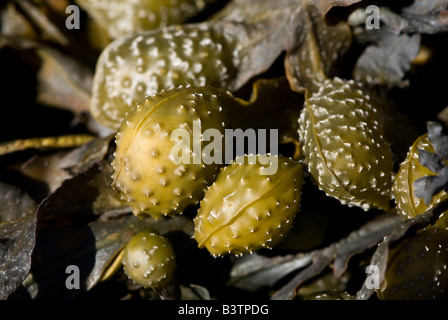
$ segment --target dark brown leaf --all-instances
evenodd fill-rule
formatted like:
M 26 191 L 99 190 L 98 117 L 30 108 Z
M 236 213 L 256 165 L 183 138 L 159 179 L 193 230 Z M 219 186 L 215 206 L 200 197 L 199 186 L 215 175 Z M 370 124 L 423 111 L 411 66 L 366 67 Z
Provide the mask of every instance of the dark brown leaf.
M 255 254 L 244 256 L 236 261 L 232 269 L 228 285 L 254 292 L 265 286 L 270 287 L 290 273 L 298 269 L 304 268 L 312 262 L 312 254 L 303 254 L 272 257 L 272 258 L 259 255 L 255 253 Z
M 36 37 L 36 31 L 33 27 L 31 23 L 19 12 L 13 2 L 8 2 L 4 8 L 0 12 L 0 30 L 2 31 L 2 35 L 10 37 L 22 37 L 32 39 Z
M 16 169 L 18 171 L 27 178 L 32 180 L 37 184 L 41 185 L 37 198 L 42 198 L 47 196 L 58 188 L 64 180 L 71 178 L 77 174 L 86 170 L 96 163 L 104 159 L 109 150 L 110 142 L 114 136 L 110 136 L 103 138 L 97 138 L 90 141 L 73 150 L 56 152 L 50 155 L 36 155 Z
M 278 129 L 280 143 L 293 139 L 298 139 L 298 120 L 303 102 L 303 96 L 300 94 L 291 90 L 288 82 L 284 76 L 279 78 L 263 79 L 257 79 L 253 84 L 250 99 L 246 101 L 241 101 L 243 108 L 238 105 L 238 109 L 230 110 L 234 106 L 229 106 L 229 112 L 232 114 L 238 114 L 238 116 L 233 118 L 232 126 L 243 130 L 250 129 L 258 130 L 259 129 Z
M 414 0 L 411 5 L 404 7 L 400 16 L 406 23 L 402 23 L 403 27 L 402 32 L 411 33 L 417 32 L 423 34 L 430 34 L 444 32 L 448 31 L 448 0 Z
M 26 193 L 16 187 L 0 182 L 0 299 L 4 299 L 16 289 L 27 274 L 30 267 L 31 259 L 30 257 L 34 246 L 34 242 L 35 226 L 36 220 L 35 216 L 37 205 Z
M 0 143 L 0 156 L 12 153 L 29 149 L 37 149 L 44 150 L 53 148 L 60 149 L 80 146 L 92 140 L 93 138 L 91 135 L 73 135 L 54 137 L 36 138 L 22 139 L 9 142 Z

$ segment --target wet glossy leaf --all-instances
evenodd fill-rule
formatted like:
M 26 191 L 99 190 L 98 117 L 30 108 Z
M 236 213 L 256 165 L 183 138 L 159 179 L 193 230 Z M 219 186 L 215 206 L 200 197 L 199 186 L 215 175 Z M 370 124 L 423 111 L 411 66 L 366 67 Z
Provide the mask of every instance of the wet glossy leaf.
M 307 11 L 302 20 L 304 26 L 303 35 L 304 39 L 293 51 L 289 52 L 285 59 L 286 74 L 293 90 L 300 91 L 307 89 L 315 91 L 326 78 L 334 75 L 335 71 L 336 63 L 347 51 L 351 44 L 351 31 L 346 23 L 340 23 L 334 26 L 327 25 L 323 17 L 316 6 L 312 2 L 308 3 L 304 0 L 304 11 Z
M 36 197 L 42 199 L 57 189 L 61 184 L 65 180 L 72 177 L 77 174 L 86 170 L 96 163 L 104 159 L 109 149 L 112 136 L 102 138 L 96 138 L 72 150 L 56 152 L 49 155 L 36 155 L 25 163 L 15 169 L 29 179 L 36 185 L 34 189 L 36 193 Z
M 35 213 L 37 204 L 18 188 L 0 182 L 0 299 L 5 299 L 19 287 L 31 268 L 31 256 L 35 243 L 36 217 Z
M 244 256 L 235 263 L 231 273 L 231 278 L 228 284 L 249 291 L 256 291 L 263 287 L 269 287 L 273 285 L 293 271 L 304 267 L 311 263 L 312 257 L 310 254 L 289 255 L 284 257 L 276 257 L 270 258 L 256 254 Z
M 36 211 L 37 205 L 33 199 L 28 196 L 25 192 L 16 187 L 0 182 L 0 223 L 3 223 L 11 221 L 19 220 L 31 215 Z
M 309 300 L 320 300 L 328 298 L 329 299 L 334 297 L 338 300 L 343 300 L 352 298 L 348 294 L 344 292 L 347 288 L 347 284 L 350 280 L 350 274 L 347 273 L 338 278 L 334 276 L 331 272 L 324 273 L 317 277 L 301 287 L 300 288 L 297 293 L 297 297 L 300 299 Z
M 90 91 L 93 73 L 90 69 L 71 57 L 46 47 L 37 49 L 37 53 L 41 60 L 41 65 L 38 72 L 38 89 L 37 101 L 43 104 L 69 110 L 75 113 L 81 113 L 89 110 Z
M 192 284 L 191 284 L 187 287 L 181 286 L 181 300 L 211 300 L 211 298 L 210 294 L 206 288 L 198 285 Z
M 43 201 L 40 206 L 38 212 L 39 220 L 41 227 L 58 227 L 79 226 L 94 220 L 96 216 L 104 214 L 123 213 L 129 212 L 129 207 L 125 202 L 121 201 L 118 193 L 112 189 L 112 169 L 109 162 L 105 161 L 95 164 L 87 170 L 76 175 L 72 178 L 64 180 L 59 188 Z
M 417 1 L 413 1 L 410 5 L 403 7 L 399 15 L 383 15 L 382 20 L 387 24 L 393 26 L 396 31 L 412 34 L 413 33 L 430 34 L 444 32 L 448 31 L 448 0 L 419 0 Z
M 320 11 L 322 15 L 326 16 L 329 12 L 331 10 L 336 7 L 346 7 L 350 6 L 359 2 L 361 2 L 361 0 L 310 0 L 312 1 L 316 4 Z
M 24 12 L 31 23 L 37 26 L 43 37 L 58 44 L 63 45 L 67 45 L 68 41 L 67 37 L 63 34 L 59 28 L 45 13 L 40 7 L 33 2 L 28 1 L 24 0 L 18 0 L 14 2 L 16 2 L 20 8 Z
M 0 224 L 0 299 L 5 299 L 19 287 L 31 268 L 31 256 L 35 243 L 35 239 L 36 219 L 34 215 L 30 215 L 26 218 L 12 222 Z
M 57 229 L 47 229 L 39 232 L 31 272 L 24 282 L 24 286 L 33 299 L 70 299 L 75 297 L 83 291 L 92 289 L 102 278 L 103 274 L 118 253 L 122 249 L 132 236 L 141 231 L 148 228 L 164 235 L 168 233 L 178 231 L 192 234 L 193 225 L 191 220 L 181 216 L 170 219 L 160 219 L 156 221 L 152 219 L 142 219 L 129 215 L 120 219 L 105 221 L 95 221 L 90 224 L 78 227 Z M 78 267 L 80 271 L 80 277 L 81 290 L 68 290 L 65 284 L 68 276 L 66 269 L 70 264 Z
M 178 217 L 155 220 L 135 218 L 111 186 L 111 161 L 115 146 L 112 133 L 117 127 L 107 128 L 96 122 L 89 110 L 93 69 L 105 62 L 98 56 L 104 48 L 111 58 L 105 63 L 109 78 L 101 94 L 108 97 L 110 107 L 129 100 L 123 114 L 147 96 L 180 85 L 210 85 L 230 90 L 240 103 L 232 111 L 232 129 L 279 129 L 279 153 L 300 160 L 306 156 L 298 137 L 299 115 L 304 105 L 325 82 L 337 79 L 346 90 L 362 81 L 362 97 L 355 101 L 357 106 L 367 100 L 378 102 L 378 112 L 354 119 L 353 126 L 342 147 L 331 150 L 322 143 L 317 147 L 321 155 L 358 152 L 352 138 L 367 132 L 384 120 L 384 139 L 390 142 L 396 169 L 424 128 L 423 119 L 439 112 L 446 104 L 441 78 L 446 72 L 446 43 L 448 32 L 448 0 L 377 1 L 343 0 L 243 0 L 217 1 L 207 10 L 185 23 L 180 11 L 168 9 L 159 25 L 180 24 L 138 34 L 146 29 L 154 11 L 137 14 L 136 6 L 159 8 L 160 4 L 179 5 L 194 2 L 202 8 L 209 2 L 200 0 L 127 1 L 61 0 L 6 0 L 0 6 L 0 77 L 4 96 L 0 108 L 0 299 L 46 299 L 97 298 L 152 299 L 177 298 L 207 300 L 224 298 L 321 299 L 350 299 L 366 278 L 363 268 L 369 263 L 378 265 L 382 280 L 390 267 L 388 257 L 411 237 L 431 224 L 440 224 L 447 212 L 448 201 L 435 202 L 437 192 L 448 187 L 448 139 L 437 126 L 429 125 L 427 131 L 434 150 L 414 148 L 412 165 L 428 174 L 420 180 L 408 179 L 407 194 L 395 194 L 395 200 L 412 195 L 422 204 L 431 200 L 435 203 L 429 211 L 404 222 L 394 213 L 376 218 L 377 210 L 364 211 L 340 205 L 315 187 L 307 176 L 303 196 L 304 202 L 294 221 L 294 227 L 283 242 L 271 250 L 240 257 L 214 258 L 198 248 L 193 236 L 192 218 L 197 214 L 198 206 L 190 206 Z M 180 285 L 161 293 L 135 285 L 123 274 L 120 253 L 133 234 L 148 228 L 164 235 L 172 241 L 178 260 Z M 353 103 L 353 92 L 335 97 L 322 91 L 321 99 L 329 102 L 325 110 L 316 108 L 312 116 L 322 115 L 321 122 L 346 115 L 340 105 Z M 95 6 L 118 4 L 110 9 L 81 11 L 81 29 L 66 29 L 67 6 L 78 2 Z M 366 28 L 366 7 L 372 4 L 380 7 L 380 30 Z M 80 269 L 81 290 L 69 290 L 66 285 L 68 265 Z M 320 129 L 324 141 L 344 136 L 324 133 L 345 126 L 334 125 Z M 366 287 L 367 281 L 357 295 L 357 299 L 369 299 L 375 291 Z M 135 35 L 115 40 L 124 46 L 112 45 L 111 39 L 129 32 Z M 423 244 L 405 257 L 417 258 L 418 251 L 425 248 Z M 348 181 L 364 190 L 353 174 Z M 171 20 L 173 12 L 180 20 Z M 364 109 L 353 111 L 365 115 Z M 335 114 L 324 114 L 331 109 Z
M 428 152 L 422 149 L 418 149 L 419 163 L 432 171 L 436 175 L 428 175 L 415 180 L 414 184 L 413 184 L 415 197 L 416 196 L 424 199 L 426 205 L 429 205 L 434 196 L 436 196 L 442 190 L 448 191 L 448 167 L 446 164 L 444 159 L 448 159 L 448 137 L 443 134 L 441 125 L 434 122 L 427 122 L 428 137 L 434 149 L 435 153 Z
M 294 278 L 275 293 L 271 299 L 278 300 L 291 299 L 296 295 L 296 291 L 301 284 L 319 274 L 333 262 L 333 272 L 336 277 L 340 277 L 346 270 L 349 261 L 352 256 L 372 247 L 382 240 L 384 236 L 389 234 L 402 220 L 397 214 L 385 214 L 367 223 L 358 230 L 354 231 L 345 238 L 322 249 L 317 249 L 307 253 L 300 253 L 293 255 L 270 257 L 261 256 L 256 254 L 244 257 L 235 264 L 232 270 L 230 284 L 248 290 L 257 290 L 265 286 L 270 287 L 292 272 L 301 269 Z
M 399 86 L 408 86 L 405 76 L 411 67 L 411 63 L 416 57 L 420 47 L 421 35 L 444 32 L 448 30 L 448 2 L 444 0 L 429 1 L 425 0 L 419 0 L 403 6 L 397 12 L 385 7 L 379 8 L 381 22 L 383 23 L 379 29 L 369 29 L 365 27 L 365 15 L 355 32 L 357 40 L 361 43 L 369 42 L 366 48 L 358 60 L 353 73 L 355 79 L 374 85 Z M 359 9 L 357 13 L 362 17 L 365 9 Z
M 51 137 L 41 138 L 35 138 L 15 140 L 16 141 L 1 143 L 0 146 L 0 156 L 3 155 L 29 149 L 38 149 L 42 150 L 54 148 L 60 149 L 65 148 L 76 147 L 84 144 L 92 140 L 94 138 L 89 135 L 70 135 L 68 136 Z

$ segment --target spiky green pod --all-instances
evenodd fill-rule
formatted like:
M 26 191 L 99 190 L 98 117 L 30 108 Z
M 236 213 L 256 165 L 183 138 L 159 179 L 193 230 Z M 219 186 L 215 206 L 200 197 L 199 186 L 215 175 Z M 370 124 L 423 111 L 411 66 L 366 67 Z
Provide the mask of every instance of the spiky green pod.
M 125 272 L 134 282 L 145 287 L 152 287 L 156 288 L 168 284 L 172 281 L 176 267 L 176 257 L 172 245 L 166 238 L 147 230 L 145 230 L 133 236 L 124 249 L 122 261 Z
M 193 144 L 195 140 L 203 151 L 201 133 L 210 128 L 217 130 L 221 133 L 221 142 L 224 146 L 224 131 L 228 126 L 229 121 L 225 111 L 225 106 L 234 102 L 233 97 L 226 91 L 215 88 L 200 87 L 202 88 L 180 88 L 160 93 L 147 99 L 133 111 L 128 114 L 116 136 L 116 145 L 115 157 L 112 163 L 114 169 L 113 178 L 115 188 L 119 190 L 131 207 L 135 215 L 148 214 L 156 218 L 165 215 L 174 215 L 182 212 L 187 206 L 195 204 L 202 199 L 205 190 L 214 180 L 222 164 L 214 162 L 206 164 L 201 157 L 201 150 L 197 155 Z M 186 134 L 189 141 L 184 141 L 174 134 L 177 129 Z M 193 131 L 196 125 L 200 125 L 199 137 L 193 137 Z M 178 150 L 183 144 L 190 148 Z M 198 155 L 199 161 L 195 160 Z
M 222 169 L 213 185 L 209 187 L 204 198 L 200 203 L 200 207 L 197 215 L 194 220 L 195 226 L 194 236 L 200 247 L 206 247 L 211 254 L 215 256 L 226 254 L 242 254 L 262 248 L 272 247 L 280 241 L 290 229 L 295 215 L 300 208 L 301 189 L 303 182 L 303 164 L 282 156 L 276 156 L 259 155 L 251 156 L 237 157 L 234 162 Z M 270 165 L 269 160 L 272 166 L 277 163 L 278 167 L 275 173 L 268 174 Z
M 306 101 L 299 120 L 299 133 L 303 146 L 304 161 L 313 179 L 320 189 L 328 195 L 339 199 L 342 203 L 352 206 L 358 206 L 366 210 L 373 208 L 389 209 L 393 176 L 392 171 L 393 159 L 388 141 L 384 137 L 381 110 L 363 88 L 354 82 L 336 78 L 323 81 L 318 91 L 314 92 Z

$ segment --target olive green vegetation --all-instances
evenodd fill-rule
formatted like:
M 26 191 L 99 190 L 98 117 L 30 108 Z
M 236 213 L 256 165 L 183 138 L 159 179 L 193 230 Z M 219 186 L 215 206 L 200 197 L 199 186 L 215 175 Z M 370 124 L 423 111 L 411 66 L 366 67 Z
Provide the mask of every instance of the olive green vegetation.
M 352 206 L 359 206 L 366 210 L 373 208 L 388 210 L 392 192 L 393 160 L 389 142 L 384 135 L 384 122 L 381 109 L 360 84 L 335 78 L 323 81 L 319 90 L 313 93 L 306 101 L 300 117 L 300 137 L 303 142 L 303 148 L 304 160 L 312 177 L 320 189 L 324 190 L 327 195 L 337 198 L 343 203 Z

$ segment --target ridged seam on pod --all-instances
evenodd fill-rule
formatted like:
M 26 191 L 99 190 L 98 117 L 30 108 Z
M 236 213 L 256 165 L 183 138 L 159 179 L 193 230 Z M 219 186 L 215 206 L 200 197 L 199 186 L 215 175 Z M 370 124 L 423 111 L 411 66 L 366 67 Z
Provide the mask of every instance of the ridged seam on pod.
M 200 248 L 206 247 L 211 254 L 215 256 L 227 254 L 242 254 L 263 248 L 272 247 L 280 241 L 291 228 L 295 215 L 299 211 L 303 178 L 303 167 L 301 163 L 282 156 L 268 155 L 247 156 L 237 157 L 234 162 L 223 168 L 220 172 L 215 182 L 208 188 L 204 198 L 200 203 L 200 207 L 194 220 L 195 226 L 194 236 Z M 278 171 L 272 175 L 263 175 L 259 172 L 264 169 L 266 161 L 278 161 Z
M 176 267 L 176 257 L 172 245 L 166 238 L 148 230 L 145 230 L 132 237 L 125 247 L 122 260 L 125 273 L 136 283 L 146 287 L 160 287 L 168 284 L 172 281 Z
M 388 265 L 384 280 L 380 289 L 377 290 L 378 298 L 387 300 L 390 299 L 396 300 L 413 299 L 436 299 L 444 290 L 448 285 L 448 231 L 435 227 L 428 227 L 412 237 L 404 241 L 397 247 L 392 249 L 389 254 Z
M 206 25 L 196 24 L 188 25 L 167 27 L 116 40 L 103 50 L 98 61 L 93 82 L 91 102 L 91 114 L 99 123 L 113 129 L 118 129 L 126 113 L 131 110 L 147 96 L 153 95 L 162 90 L 166 90 L 181 86 L 213 86 L 230 90 L 237 73 L 237 66 L 240 62 L 235 60 L 238 55 L 239 46 L 229 39 L 225 34 Z
M 424 176 L 437 175 L 424 166 L 420 164 L 418 150 L 421 149 L 434 154 L 434 149 L 429 139 L 427 134 L 424 134 L 415 140 L 415 141 L 410 148 L 405 159 L 401 164 L 398 172 L 394 180 L 393 189 L 395 201 L 399 210 L 398 212 L 410 219 L 415 217 L 434 207 L 448 196 L 446 192 L 442 190 L 436 195 L 432 199 L 428 206 L 425 203 L 423 199 L 416 196 L 415 194 L 413 185 L 415 181 Z M 443 213 L 439 218 L 435 225 L 440 228 L 448 228 L 448 218 L 446 213 Z
M 366 210 L 373 208 L 388 210 L 393 179 L 392 169 L 393 163 L 390 147 L 383 133 L 383 127 L 380 109 L 373 105 L 373 100 L 360 85 L 351 80 L 347 81 L 337 78 L 324 80 L 318 91 L 313 93 L 307 100 L 299 118 L 299 135 L 303 145 L 304 161 L 314 181 L 327 195 L 337 198 L 344 204 L 351 206 L 358 206 Z
M 180 88 L 160 93 L 147 99 L 133 111 L 127 115 L 116 137 L 116 146 L 115 157 L 112 163 L 114 170 L 113 176 L 114 186 L 128 202 L 135 215 L 148 214 L 156 218 L 165 215 L 173 215 L 181 213 L 187 206 L 196 204 L 203 196 L 205 190 L 214 180 L 222 165 L 217 163 L 204 164 L 203 162 L 196 164 L 192 161 L 188 164 L 175 162 L 171 155 L 171 151 L 177 142 L 171 140 L 171 133 L 177 129 L 184 129 L 191 135 L 194 121 L 200 123 L 203 131 L 212 128 L 220 131 L 224 142 L 224 131 L 230 124 L 225 109 L 225 105 L 234 102 L 232 95 L 226 91 L 216 88 L 201 87 L 199 88 Z M 194 150 L 190 148 L 189 152 L 192 159 Z

